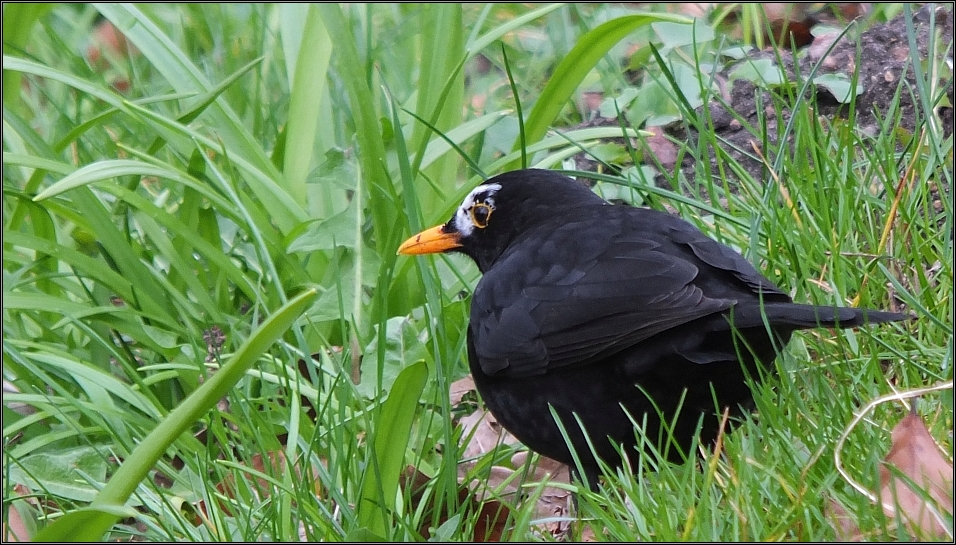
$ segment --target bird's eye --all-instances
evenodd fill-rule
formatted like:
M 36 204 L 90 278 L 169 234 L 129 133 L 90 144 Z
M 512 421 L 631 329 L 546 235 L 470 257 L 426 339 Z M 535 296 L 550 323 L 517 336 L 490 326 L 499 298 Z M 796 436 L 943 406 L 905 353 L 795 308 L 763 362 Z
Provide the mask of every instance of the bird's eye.
M 483 228 L 487 227 L 493 208 L 489 205 L 485 203 L 476 203 L 470 210 L 471 219 L 474 225 L 479 228 Z

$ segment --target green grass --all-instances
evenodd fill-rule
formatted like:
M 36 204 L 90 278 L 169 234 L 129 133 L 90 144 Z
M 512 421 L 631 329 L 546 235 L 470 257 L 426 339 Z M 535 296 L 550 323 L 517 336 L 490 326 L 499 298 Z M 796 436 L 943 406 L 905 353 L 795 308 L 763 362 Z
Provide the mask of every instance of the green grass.
M 482 173 L 489 176 L 520 165 L 568 169 L 567 158 L 585 149 L 604 162 L 598 189 L 639 204 L 672 209 L 718 239 L 739 249 L 798 301 L 886 308 L 895 297 L 920 317 L 913 323 L 845 332 L 802 333 L 777 363 L 780 375 L 755 388 L 757 412 L 722 441 L 722 455 L 686 465 L 657 464 L 638 475 L 610 474 L 600 493 L 580 492 L 580 515 L 601 540 L 833 540 L 826 504 L 834 497 L 875 537 L 899 538 L 884 515 L 841 478 L 834 465 L 834 445 L 858 409 L 881 395 L 953 380 L 953 205 L 945 194 L 934 210 L 932 187 L 951 187 L 953 147 L 929 120 L 943 89 L 934 78 L 952 45 L 940 44 L 929 63 L 916 65 L 919 129 L 902 132 L 896 105 L 883 112 L 879 133 L 864 136 L 847 121 L 819 119 L 802 80 L 775 89 L 766 107 L 794 115 L 786 131 L 799 153 L 790 153 L 754 126 L 754 136 L 776 177 L 753 178 L 717 149 L 708 120 L 690 109 L 719 95 L 704 70 L 728 40 L 705 24 L 619 6 L 523 5 L 56 5 L 51 9 L 4 5 L 3 298 L 3 463 L 4 521 L 14 507 L 43 538 L 174 540 L 421 540 L 423 529 L 449 540 L 472 539 L 478 519 L 473 503 L 459 501 L 460 429 L 454 425 L 448 385 L 466 374 L 464 347 L 469 293 L 479 274 L 464 258 L 400 259 L 394 251 L 407 235 L 446 219 Z M 576 99 L 585 90 L 601 92 L 629 123 L 677 118 L 701 132 L 680 151 L 698 165 L 695 180 L 664 172 L 667 188 L 648 184 L 633 160 L 653 165 L 654 159 L 603 139 L 622 135 L 621 127 L 576 128 L 586 118 Z M 841 453 L 848 471 L 871 487 L 903 405 L 886 403 L 850 434 Z M 952 456 L 952 386 L 918 404 L 931 431 Z M 85 56 L 98 17 L 111 21 L 132 44 L 94 63 Z M 538 539 L 532 500 L 513 507 L 503 539 Z M 399 472 L 410 464 L 428 478 L 419 495 L 404 485 Z M 480 459 L 466 481 L 487 479 L 494 456 Z M 630 82 L 620 60 L 647 74 Z M 629 60 L 625 41 L 643 45 Z

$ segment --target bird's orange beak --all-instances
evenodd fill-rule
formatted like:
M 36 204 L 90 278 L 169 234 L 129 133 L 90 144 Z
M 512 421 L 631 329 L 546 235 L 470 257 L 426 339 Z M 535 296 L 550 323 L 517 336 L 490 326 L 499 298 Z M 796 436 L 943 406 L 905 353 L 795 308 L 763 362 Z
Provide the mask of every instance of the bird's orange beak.
M 397 253 L 404 255 L 418 255 L 436 253 L 445 251 L 456 248 L 461 247 L 460 238 L 460 234 L 456 232 L 448 233 L 444 232 L 444 225 L 439 225 L 421 232 L 405 241 L 399 248 Z

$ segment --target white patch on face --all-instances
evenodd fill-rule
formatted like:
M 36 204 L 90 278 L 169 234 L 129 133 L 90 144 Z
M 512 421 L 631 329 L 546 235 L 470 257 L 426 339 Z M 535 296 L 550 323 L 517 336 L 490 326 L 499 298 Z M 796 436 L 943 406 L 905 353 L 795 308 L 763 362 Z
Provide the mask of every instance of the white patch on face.
M 457 211 L 454 220 L 454 224 L 457 231 L 464 237 L 471 235 L 475 228 L 474 224 L 471 217 L 471 210 L 476 203 L 483 203 L 494 209 L 494 196 L 501 188 L 501 184 L 493 183 L 478 186 L 473 190 L 466 197 Z

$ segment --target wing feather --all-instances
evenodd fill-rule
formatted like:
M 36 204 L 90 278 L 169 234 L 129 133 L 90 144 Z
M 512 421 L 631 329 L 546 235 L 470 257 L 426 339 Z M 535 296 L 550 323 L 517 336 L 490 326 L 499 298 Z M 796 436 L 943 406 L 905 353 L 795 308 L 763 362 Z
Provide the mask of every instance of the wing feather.
M 536 233 L 545 242 L 535 247 L 516 245 L 521 251 L 506 252 L 478 284 L 472 302 L 472 336 L 481 368 L 486 374 L 513 377 L 537 375 L 559 367 L 588 363 L 623 350 L 652 336 L 704 316 L 729 309 L 735 302 L 732 298 L 708 297 L 694 282 L 700 272 L 695 263 L 652 238 L 624 229 L 624 222 L 619 222 L 597 233 L 558 228 Z

